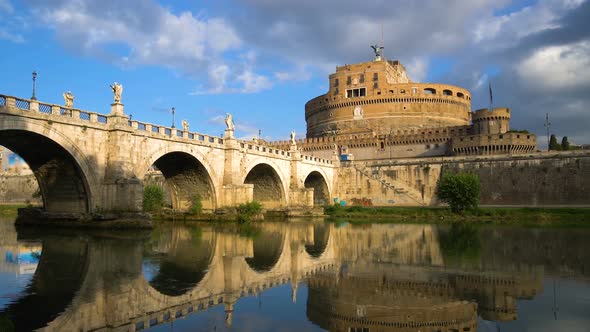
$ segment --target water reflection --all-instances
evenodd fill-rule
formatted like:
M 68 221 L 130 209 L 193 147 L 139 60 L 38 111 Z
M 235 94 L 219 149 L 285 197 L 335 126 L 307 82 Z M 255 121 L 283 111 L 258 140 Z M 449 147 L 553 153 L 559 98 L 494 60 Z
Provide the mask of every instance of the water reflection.
M 159 226 L 152 234 L 151 238 L 144 246 L 144 255 L 143 272 L 150 285 L 163 294 L 171 296 L 179 296 L 189 291 L 201 281 L 207 272 L 212 259 L 215 242 L 214 233 L 210 231 L 203 233 L 202 229 L 197 227 Z
M 281 322 L 268 323 L 272 316 L 305 322 L 303 329 L 325 329 L 339 331 L 473 331 L 488 329 L 488 320 L 505 330 L 521 330 L 527 326 L 530 314 L 522 304 L 546 299 L 548 278 L 569 278 L 576 281 L 577 295 L 572 295 L 578 306 L 568 305 L 568 299 L 560 299 L 562 317 L 575 317 L 576 323 L 567 327 L 572 330 L 590 323 L 586 314 L 590 308 L 590 293 L 588 265 L 590 258 L 589 229 L 530 229 L 489 227 L 475 228 L 464 225 L 445 227 L 430 225 L 335 225 L 329 223 L 293 222 L 244 225 L 161 225 L 152 232 L 90 232 L 43 229 L 15 231 L 4 224 L 0 238 L 1 270 L 13 274 L 21 268 L 31 276 L 6 302 L 0 302 L 0 329 L 60 331 L 110 329 L 134 331 L 176 323 L 177 331 L 182 317 L 189 323 L 204 318 L 221 321 L 214 324 L 218 330 L 239 330 L 258 322 L 256 330 L 277 330 Z M 267 316 L 261 317 L 261 298 L 280 293 Z M 4 276 L 0 281 L 0 294 L 11 284 Z M 258 313 L 248 299 L 258 297 Z M 296 316 L 296 306 L 302 306 L 303 314 Z M 557 307 L 557 293 L 549 306 Z M 540 319 L 556 319 L 557 315 L 545 315 Z

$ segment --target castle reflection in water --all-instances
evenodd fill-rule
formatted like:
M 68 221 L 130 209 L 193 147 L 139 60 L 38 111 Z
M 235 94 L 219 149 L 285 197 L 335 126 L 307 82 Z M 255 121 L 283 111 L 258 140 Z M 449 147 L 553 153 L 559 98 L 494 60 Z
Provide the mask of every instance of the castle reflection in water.
M 33 230 L 14 231 L 12 226 L 2 225 L 0 244 L 2 273 L 15 268 L 15 263 L 7 261 L 7 251 L 35 252 L 41 254 L 30 281 L 11 302 L 0 308 L 0 318 L 18 330 L 67 331 L 109 330 L 122 331 L 137 331 L 193 316 L 206 314 L 211 307 L 223 308 L 226 326 L 232 326 L 237 304 L 242 299 L 282 285 L 292 288 L 291 301 L 296 303 L 299 285 L 306 284 L 306 319 L 317 326 L 334 331 L 478 331 L 478 317 L 496 322 L 518 320 L 517 300 L 533 299 L 543 291 L 543 278 L 549 275 L 566 275 L 588 280 L 588 263 L 590 259 L 589 231 L 553 230 L 549 231 L 505 228 L 473 228 L 468 226 L 402 225 L 356 225 L 315 222 L 292 222 L 234 225 L 160 226 L 152 232 L 96 232 Z

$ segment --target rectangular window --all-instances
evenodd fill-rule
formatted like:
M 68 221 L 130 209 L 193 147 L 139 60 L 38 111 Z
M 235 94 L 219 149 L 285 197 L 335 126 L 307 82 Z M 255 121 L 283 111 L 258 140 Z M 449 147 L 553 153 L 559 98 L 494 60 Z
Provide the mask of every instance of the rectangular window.
M 379 85 L 378 86 L 378 82 L 374 82 L 373 87 L 373 89 L 378 89 Z
M 378 73 L 374 73 L 373 76 L 373 81 L 378 81 Z
M 337 78 L 335 79 L 334 80 L 334 85 L 332 86 L 337 87 L 339 84 L 339 79 Z
M 347 85 L 350 85 L 351 83 L 351 78 L 349 75 L 347 78 Z
M 365 76 L 366 75 L 362 74 L 361 73 L 359 81 L 360 83 L 364 83 L 365 81 Z
M 339 90 L 337 87 L 335 88 L 334 89 L 333 95 L 338 95 L 339 94 Z
M 362 97 L 366 96 L 366 88 L 357 88 L 355 89 L 348 89 L 346 93 L 346 97 L 348 98 L 357 97 Z

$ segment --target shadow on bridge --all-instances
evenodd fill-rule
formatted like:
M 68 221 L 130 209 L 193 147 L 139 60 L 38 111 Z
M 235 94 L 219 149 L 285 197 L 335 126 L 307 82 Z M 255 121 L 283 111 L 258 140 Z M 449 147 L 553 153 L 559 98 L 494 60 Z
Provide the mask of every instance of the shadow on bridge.
M 0 145 L 4 146 L 21 156 L 33 172 L 38 182 L 45 210 L 49 212 L 72 213 L 87 213 L 91 204 L 90 197 L 90 191 L 87 177 L 81 169 L 79 163 L 68 150 L 61 145 L 47 137 L 37 133 L 25 130 L 0 130 Z
M 202 208 L 206 210 L 211 210 L 216 208 L 215 191 L 210 175 L 202 163 L 193 156 L 187 153 L 181 152 L 172 152 L 162 156 L 154 162 L 154 166 L 161 171 L 165 179 L 168 190 L 170 194 L 173 208 L 179 210 L 187 210 L 191 208 L 194 199 L 199 199 L 202 204 Z

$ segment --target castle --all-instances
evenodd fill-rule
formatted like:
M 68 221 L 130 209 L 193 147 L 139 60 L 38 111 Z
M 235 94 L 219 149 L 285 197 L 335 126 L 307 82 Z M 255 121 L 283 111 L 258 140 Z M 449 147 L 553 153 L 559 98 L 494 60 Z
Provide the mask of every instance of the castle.
M 471 93 L 465 88 L 446 84 L 413 82 L 408 75 L 404 66 L 398 61 L 386 60 L 382 54 L 383 47 L 374 45 L 375 57 L 373 61 L 340 66 L 329 77 L 329 92 L 309 100 L 305 106 L 305 117 L 307 125 L 306 139 L 295 142 L 302 151 L 325 159 L 337 153 L 344 160 L 369 160 L 401 158 L 531 153 L 537 150 L 536 136 L 525 131 L 510 131 L 511 109 L 505 108 L 481 109 L 471 112 Z M 293 142 L 282 141 L 270 143 L 277 147 L 288 148 Z

